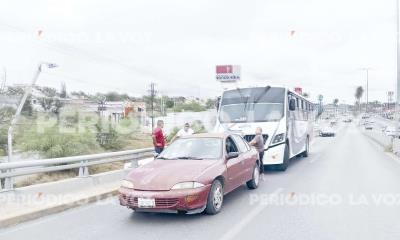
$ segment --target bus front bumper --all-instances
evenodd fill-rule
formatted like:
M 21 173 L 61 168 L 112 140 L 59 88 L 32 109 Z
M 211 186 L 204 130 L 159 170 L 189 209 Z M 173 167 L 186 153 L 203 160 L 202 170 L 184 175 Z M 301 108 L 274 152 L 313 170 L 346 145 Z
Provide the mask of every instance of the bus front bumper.
M 268 149 L 265 150 L 263 160 L 263 164 L 266 165 L 270 165 L 281 164 L 283 163 L 285 147 L 285 143 L 282 143 L 268 148 Z

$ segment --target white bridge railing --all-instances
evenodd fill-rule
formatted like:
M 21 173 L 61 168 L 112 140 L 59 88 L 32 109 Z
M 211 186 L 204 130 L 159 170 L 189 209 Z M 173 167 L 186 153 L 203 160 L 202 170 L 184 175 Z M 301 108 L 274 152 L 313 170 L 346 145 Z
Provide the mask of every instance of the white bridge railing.
M 14 178 L 20 176 L 31 175 L 35 174 L 52 172 L 73 169 L 79 169 L 78 177 L 85 177 L 89 176 L 89 171 L 88 167 L 91 166 L 122 161 L 126 162 L 131 161 L 131 166 L 136 167 L 138 163 L 136 162 L 141 158 L 153 156 L 153 148 L 142 149 L 105 153 L 86 155 L 49 159 L 10 162 L 0 163 L 0 190 L 12 190 L 14 187 Z

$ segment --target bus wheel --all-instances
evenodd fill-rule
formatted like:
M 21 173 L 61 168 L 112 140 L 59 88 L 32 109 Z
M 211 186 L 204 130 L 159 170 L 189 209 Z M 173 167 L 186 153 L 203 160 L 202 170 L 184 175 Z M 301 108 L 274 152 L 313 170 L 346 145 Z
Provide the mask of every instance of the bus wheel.
M 289 148 L 288 144 L 285 145 L 284 156 L 283 162 L 282 164 L 276 165 L 276 169 L 280 171 L 284 171 L 286 170 L 288 166 L 290 161 L 289 156 Z
M 304 152 L 302 153 L 302 157 L 308 157 L 309 153 L 310 144 L 309 146 L 310 142 L 309 144 L 309 137 L 307 137 L 306 142 L 306 148 Z

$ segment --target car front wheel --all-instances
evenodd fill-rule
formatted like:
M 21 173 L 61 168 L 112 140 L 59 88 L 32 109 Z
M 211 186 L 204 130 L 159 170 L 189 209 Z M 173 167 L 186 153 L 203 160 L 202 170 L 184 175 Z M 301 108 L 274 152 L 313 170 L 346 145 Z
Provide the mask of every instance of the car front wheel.
M 246 184 L 249 189 L 254 189 L 258 188 L 259 184 L 260 176 L 260 170 L 258 166 L 258 164 L 255 164 L 253 171 L 252 179 L 247 182 Z
M 220 180 L 215 180 L 212 185 L 208 196 L 205 212 L 210 215 L 214 215 L 220 212 L 221 209 L 223 204 L 224 196 L 223 186 Z

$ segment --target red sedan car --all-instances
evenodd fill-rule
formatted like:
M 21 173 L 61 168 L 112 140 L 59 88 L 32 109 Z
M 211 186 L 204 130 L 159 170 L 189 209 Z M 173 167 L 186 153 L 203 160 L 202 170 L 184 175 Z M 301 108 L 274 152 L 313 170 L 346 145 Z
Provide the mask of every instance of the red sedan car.
M 142 166 L 131 171 L 123 181 L 119 193 L 120 204 L 136 211 L 155 212 L 185 213 L 190 214 L 204 212 L 211 214 L 216 214 L 221 210 L 225 195 L 245 183 L 252 190 L 258 187 L 260 174 L 260 164 L 257 151 L 249 145 L 241 136 L 233 134 L 199 134 L 180 138 L 175 141 L 150 163 Z

